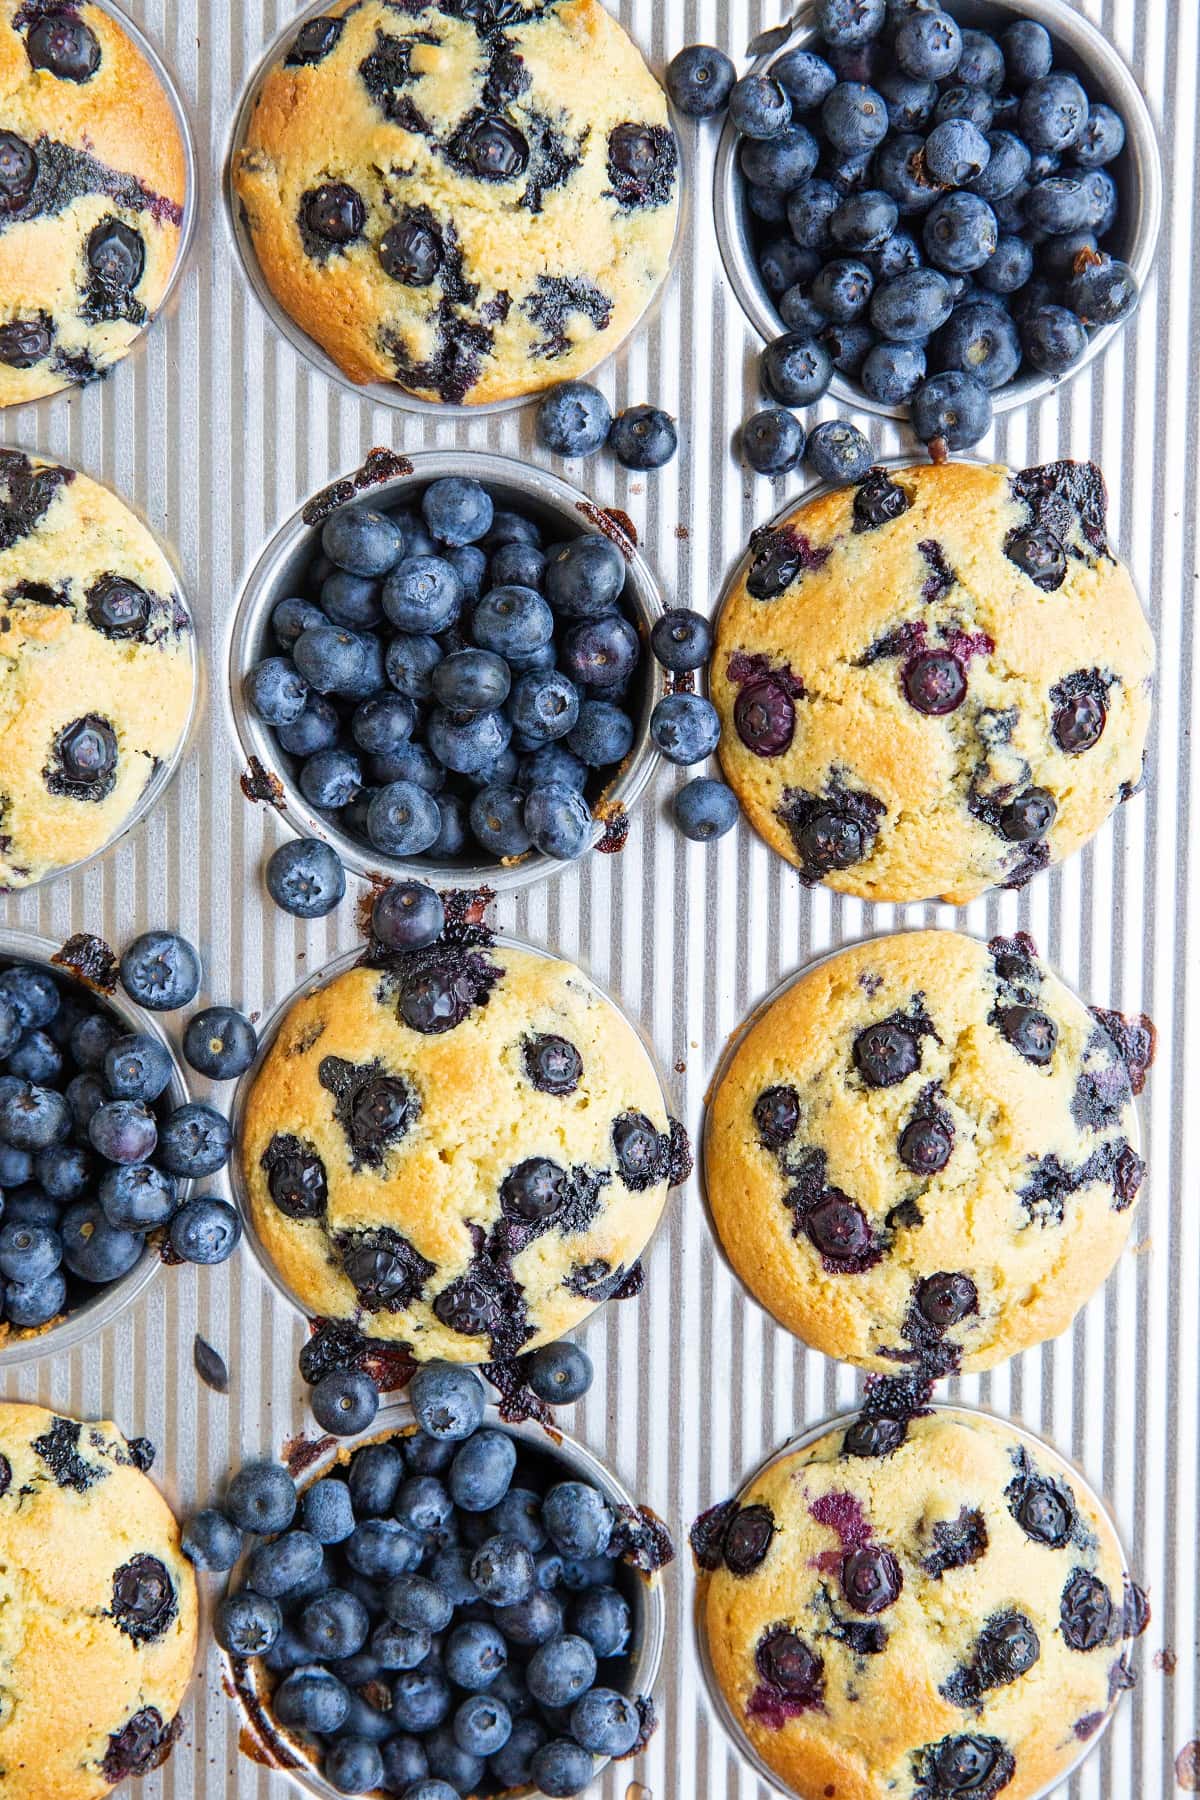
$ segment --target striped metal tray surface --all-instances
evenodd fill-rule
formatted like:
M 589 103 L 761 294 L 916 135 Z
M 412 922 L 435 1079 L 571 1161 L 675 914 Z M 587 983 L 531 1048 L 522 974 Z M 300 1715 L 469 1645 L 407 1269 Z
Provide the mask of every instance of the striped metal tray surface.
M 1151 783 L 1079 858 L 1028 887 L 968 907 L 874 907 L 805 889 L 743 826 L 713 849 L 686 844 L 664 815 L 677 775 L 664 767 L 637 809 L 626 848 L 499 902 L 498 927 L 577 959 L 641 1021 L 674 1081 L 677 1108 L 698 1137 L 705 1089 L 729 1032 L 780 978 L 829 946 L 907 924 L 955 925 L 980 934 L 1026 928 L 1069 981 L 1098 1003 L 1152 1013 L 1161 1037 L 1142 1112 L 1150 1171 L 1133 1247 L 1067 1336 L 986 1376 L 949 1383 L 948 1395 L 1015 1417 L 1075 1457 L 1112 1504 L 1155 1614 L 1139 1654 L 1140 1680 L 1101 1747 L 1060 1794 L 1107 1800 L 1171 1795 L 1200 1786 L 1197 1658 L 1197 1433 L 1200 1426 L 1200 1112 L 1185 1085 L 1184 1046 L 1200 1039 L 1200 969 L 1185 947 L 1200 921 L 1200 884 L 1189 880 L 1193 788 L 1200 749 L 1189 728 L 1198 685 L 1191 610 L 1198 574 L 1200 259 L 1195 232 L 1200 14 L 1193 0 L 1081 0 L 1136 72 L 1162 131 L 1169 209 L 1156 274 L 1137 319 L 1105 356 L 1055 398 L 1007 416 L 980 450 L 1017 466 L 1062 455 L 1096 458 L 1109 477 L 1113 533 L 1154 619 L 1160 662 Z M 229 128 L 245 78 L 295 9 L 288 0 L 125 0 L 182 86 L 197 138 L 202 192 L 198 236 L 174 312 L 104 384 L 5 414 L 0 441 L 73 463 L 129 496 L 180 560 L 207 664 L 207 705 L 180 779 L 144 826 L 87 872 L 0 903 L 3 922 L 59 938 L 85 928 L 118 944 L 145 925 L 172 924 L 203 947 L 207 995 L 266 1013 L 296 981 L 354 942 L 354 905 L 307 927 L 267 903 L 259 869 L 282 833 L 274 814 L 243 799 L 223 680 L 227 624 L 242 578 L 283 517 L 373 446 L 478 448 L 539 460 L 529 409 L 459 423 L 375 406 L 312 371 L 267 320 L 240 273 L 221 196 Z M 649 1258 L 645 1295 L 595 1315 L 583 1335 L 598 1377 L 573 1430 L 680 1533 L 701 1508 L 731 1492 L 773 1446 L 854 1399 L 856 1374 L 804 1350 L 746 1297 L 715 1252 L 695 1178 L 674 1196 Z M 245 1253 L 218 1271 L 164 1270 L 123 1318 L 82 1347 L 6 1374 L 4 1394 L 118 1422 L 159 1444 L 158 1476 L 182 1508 L 211 1495 L 239 1457 L 277 1446 L 307 1419 L 295 1362 L 303 1330 Z M 602 379 L 615 402 L 653 399 L 681 418 L 682 455 L 658 477 L 630 476 L 602 458 L 577 479 L 629 513 L 668 598 L 709 610 L 751 532 L 796 487 L 745 476 L 730 445 L 755 393 L 756 342 L 724 277 L 711 220 L 713 133 L 686 130 L 691 209 L 684 258 L 661 312 Z M 706 1699 L 694 1646 L 691 1572 L 684 1554 L 668 1577 L 669 1648 L 659 1688 L 664 1724 L 643 1760 L 608 1772 L 600 1791 L 610 1800 L 743 1800 L 768 1792 L 730 1747 Z M 142 1786 L 143 1799 L 284 1794 L 286 1783 L 238 1754 L 238 1722 L 209 1655 L 175 1756 Z M 615 8 L 657 69 L 682 43 L 705 38 L 742 57 L 755 33 L 779 22 L 779 0 L 624 0 Z M 197 1331 L 222 1351 L 232 1371 L 227 1399 L 200 1384 L 191 1359 Z M 883 455 L 906 447 L 897 425 L 862 418 Z

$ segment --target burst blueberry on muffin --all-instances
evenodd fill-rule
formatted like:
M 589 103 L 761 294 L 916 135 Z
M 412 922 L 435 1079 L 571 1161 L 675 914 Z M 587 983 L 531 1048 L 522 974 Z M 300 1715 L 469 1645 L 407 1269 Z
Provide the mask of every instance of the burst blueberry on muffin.
M 177 1734 L 176 1715 L 191 1675 L 198 1635 L 195 1578 L 181 1553 L 179 1526 L 146 1473 L 154 1452 L 144 1439 L 127 1442 L 112 1423 L 83 1424 L 30 1405 L 2 1404 L 0 1412 L 0 1764 L 5 1800 L 93 1800 L 130 1776 L 145 1774 L 163 1763 Z
M 417 1358 L 481 1363 L 513 1356 L 563 1335 L 627 1281 L 660 1216 L 673 1168 L 670 1127 L 653 1067 L 634 1030 L 572 965 L 511 947 L 441 941 L 430 948 L 346 971 L 290 1009 L 249 1094 L 238 1152 L 251 1215 L 266 1253 L 298 1299 L 314 1316 L 354 1320 L 366 1334 L 406 1345 Z
M 152 776 L 173 756 L 189 722 L 194 682 L 194 650 L 191 621 L 168 564 L 149 532 L 111 492 L 72 469 L 0 449 L 0 730 L 5 748 L 0 768 L 0 889 L 26 886 L 99 851 L 134 813 Z
M 737 1049 L 712 1100 L 706 1140 L 706 1184 L 713 1218 L 729 1258 L 747 1285 L 783 1324 L 825 1354 L 884 1372 L 980 1370 L 1061 1332 L 1109 1273 L 1127 1239 L 1144 1165 L 1136 1151 L 1135 1100 L 1154 1049 L 1150 1022 L 1090 1010 L 1042 964 L 1028 936 L 984 944 L 955 932 L 902 933 L 856 945 L 814 966 L 763 1012 Z
M 180 244 L 186 182 L 184 149 L 173 108 L 157 76 L 123 29 L 102 7 L 86 2 L 65 7 L 47 0 L 0 0 L 0 407 L 39 397 L 103 374 L 128 352 L 163 300 Z
M 865 899 L 896 902 L 940 897 L 962 905 L 996 884 L 1016 886 L 1080 848 L 1140 782 L 1149 718 L 1153 643 L 1128 572 L 1108 547 L 1104 482 L 1095 466 L 1062 462 L 1018 473 L 966 464 L 872 471 L 862 483 L 817 497 L 754 539 L 749 565 L 723 609 L 712 666 L 711 693 L 723 719 L 721 761 L 753 825 L 809 884 L 820 882 Z
M 532 392 L 591 370 L 630 331 L 666 277 L 678 212 L 679 160 L 663 94 L 628 36 L 596 0 L 413 0 L 400 8 L 381 0 L 343 1 L 294 32 L 284 57 L 266 76 L 235 165 L 235 185 L 260 266 L 278 303 L 355 381 L 390 381 L 425 399 L 475 404 Z
M 886 1438 L 862 1419 L 776 1461 L 739 1498 L 702 1517 L 692 1534 L 705 1579 L 701 1615 L 712 1671 L 731 1716 L 778 1781 L 804 1800 L 947 1800 L 967 1793 L 975 1800 L 1029 1800 L 1068 1769 L 1132 1681 L 1128 1643 L 1148 1621 L 1144 1597 L 1125 1578 L 1122 1554 L 1110 1521 L 1058 1456 L 987 1417 L 936 1413 L 914 1419 Z

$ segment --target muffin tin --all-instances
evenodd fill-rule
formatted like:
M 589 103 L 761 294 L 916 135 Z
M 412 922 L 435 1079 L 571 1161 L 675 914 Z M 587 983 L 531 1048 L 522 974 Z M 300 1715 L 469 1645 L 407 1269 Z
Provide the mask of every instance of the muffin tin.
M 1193 1715 L 1194 1431 L 1200 1388 L 1191 1347 L 1196 1229 L 1188 1204 L 1182 1045 L 1200 1022 L 1186 976 L 1186 738 L 1196 682 L 1178 618 L 1192 570 L 1176 514 L 1190 448 L 1181 372 L 1200 320 L 1189 321 L 1187 284 L 1197 97 L 1185 57 L 1189 14 L 1181 0 L 1150 10 L 1117 0 L 1104 7 L 1104 37 L 1065 0 L 997 0 L 985 10 L 1043 18 L 1125 109 L 1144 195 L 1134 260 L 1142 274 L 1153 250 L 1161 193 L 1153 126 L 1121 59 L 1129 56 L 1174 139 L 1173 267 L 1099 362 L 1103 333 L 1060 407 L 1042 381 L 1019 391 L 1028 414 L 1001 420 L 982 453 L 1013 463 L 1092 454 L 1110 476 L 1118 541 L 1144 594 L 1161 596 L 1157 779 L 1084 854 L 1019 894 L 993 894 L 967 908 L 868 908 L 820 889 L 808 892 L 745 830 L 708 849 L 685 844 L 663 812 L 673 784 L 661 769 L 624 856 L 587 858 L 551 882 L 495 880 L 497 927 L 579 961 L 622 998 L 669 1070 L 673 1103 L 695 1136 L 722 1045 L 757 997 L 833 946 L 905 924 L 953 923 L 980 936 L 1027 927 L 1067 979 L 1104 1003 L 1158 1014 L 1163 1036 L 1143 1115 L 1157 1175 L 1132 1252 L 1064 1339 L 952 1390 L 1075 1450 L 1111 1501 L 1156 1613 L 1139 1660 L 1141 1685 L 1072 1782 L 1073 1800 L 1168 1791 L 1200 1725 Z M 231 1 L 127 0 L 190 96 L 211 177 L 187 211 L 210 219 L 155 339 L 162 354 L 132 356 L 103 384 L 11 411 L 5 441 L 94 468 L 178 544 L 214 689 L 225 690 L 230 620 L 246 580 L 280 578 L 299 541 L 271 542 L 281 518 L 384 442 L 402 454 L 517 458 L 540 488 L 548 461 L 525 411 L 438 407 L 346 383 L 255 296 L 254 273 L 229 254 L 237 220 L 217 221 L 234 110 L 271 31 L 305 17 Z M 691 1640 L 685 1526 L 801 1421 L 823 1419 L 851 1405 L 858 1378 L 797 1346 L 767 1321 L 728 1273 L 694 1195 L 676 1198 L 651 1252 L 644 1298 L 600 1311 L 581 1335 L 597 1363 L 598 1384 L 567 1420 L 673 1527 L 681 1556 L 663 1584 L 662 1727 L 643 1757 L 605 1775 L 602 1800 L 724 1800 L 755 1785 L 721 1740 Z M 625 475 L 607 459 L 562 465 L 570 483 L 634 518 L 646 567 L 667 602 L 711 611 L 751 532 L 801 486 L 750 480 L 730 453 L 737 427 L 756 405 L 757 324 L 734 254 L 723 269 L 708 215 L 719 131 L 677 120 L 692 215 L 680 228 L 682 273 L 598 379 L 619 406 L 647 398 L 680 418 L 682 457 L 658 476 Z M 117 1421 L 160 1444 L 159 1470 L 181 1509 L 207 1501 L 231 1467 L 302 1432 L 307 1415 L 295 1360 L 305 1332 L 299 1313 L 276 1303 L 252 1255 L 219 1271 L 187 1273 L 121 1299 L 81 1355 L 73 1320 L 6 1377 L 6 1393 Z M 260 884 L 263 856 L 304 820 L 245 804 L 236 784 L 247 757 L 215 695 L 181 774 L 145 826 L 88 868 L 2 902 L 0 917 L 47 947 L 84 928 L 119 946 L 141 928 L 168 923 L 198 940 L 214 998 L 269 1014 L 303 970 L 357 954 L 356 884 L 332 918 L 302 926 L 275 911 Z M 241 1718 L 221 1693 L 219 1659 L 212 1649 L 165 1784 L 249 1800 L 267 1779 L 237 1748 Z M 740 0 L 701 17 L 677 0 L 654 9 L 609 0 L 656 70 L 691 38 L 716 37 L 744 68 L 753 38 L 785 13 Z M 197 1331 L 228 1361 L 230 1397 L 202 1389 L 191 1366 Z M 866 405 L 840 383 L 815 417 Z M 894 448 L 891 429 L 860 417 L 878 447 Z M 952 0 L 959 16 L 984 15 L 983 0 Z

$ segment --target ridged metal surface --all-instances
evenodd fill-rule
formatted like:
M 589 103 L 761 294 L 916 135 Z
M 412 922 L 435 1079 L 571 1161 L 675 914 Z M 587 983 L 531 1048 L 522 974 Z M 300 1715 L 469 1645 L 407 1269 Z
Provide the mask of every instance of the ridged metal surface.
M 662 815 L 676 777 L 664 769 L 639 807 L 626 850 L 501 902 L 500 927 L 578 959 L 645 1024 L 695 1133 L 706 1083 L 728 1033 L 779 977 L 829 946 L 903 924 L 959 925 L 980 934 L 1026 927 L 1071 982 L 1099 1002 L 1154 1014 L 1161 1042 L 1143 1113 L 1151 1170 L 1132 1251 L 1062 1340 L 948 1392 L 1019 1419 L 1075 1456 L 1114 1506 L 1155 1611 L 1139 1657 L 1141 1680 L 1102 1747 L 1066 1789 L 1075 1800 L 1132 1800 L 1173 1794 L 1175 1754 L 1197 1735 L 1197 1434 L 1200 1423 L 1200 1225 L 1197 1106 L 1185 1080 L 1184 1048 L 1200 1031 L 1199 974 L 1187 949 L 1200 906 L 1189 871 L 1196 748 L 1189 731 L 1196 680 L 1191 617 L 1197 570 L 1199 272 L 1195 231 L 1199 20 L 1194 0 L 1086 0 L 1084 7 L 1136 69 L 1162 130 L 1170 208 L 1157 273 L 1136 323 L 1094 368 L 1036 410 L 1010 415 L 984 448 L 1016 466 L 1060 455 L 1095 456 L 1110 481 L 1113 531 L 1154 617 L 1161 665 L 1151 783 L 1081 857 L 1026 889 L 965 908 L 870 906 L 808 891 L 743 827 L 713 850 L 685 844 Z M 5 921 L 58 938 L 85 927 L 118 943 L 145 924 L 174 924 L 203 946 L 207 995 L 265 1011 L 305 973 L 354 941 L 354 906 L 307 928 L 265 905 L 258 871 L 281 831 L 273 815 L 244 801 L 219 681 L 228 616 L 242 577 L 282 519 L 325 480 L 358 464 L 370 446 L 468 445 L 538 458 L 528 410 L 458 425 L 373 407 L 312 373 L 266 321 L 237 270 L 219 198 L 222 154 L 242 81 L 293 8 L 270 0 L 128 0 L 188 96 L 205 188 L 199 242 L 175 312 L 105 384 L 0 417 L 0 439 L 75 463 L 130 496 L 177 554 L 189 584 L 209 673 L 208 705 L 180 780 L 144 828 L 85 874 L 2 904 Z M 716 1256 L 694 1182 L 676 1196 L 651 1252 L 645 1296 L 597 1315 L 584 1334 L 599 1380 L 572 1422 L 577 1435 L 680 1532 L 700 1508 L 730 1492 L 773 1445 L 853 1400 L 854 1374 L 800 1348 L 745 1297 Z M 4 1376 L 2 1392 L 116 1420 L 159 1443 L 158 1476 L 183 1506 L 212 1493 L 239 1456 L 278 1444 L 306 1421 L 295 1365 L 302 1330 L 246 1256 L 217 1271 L 165 1270 L 131 1312 L 86 1347 Z M 628 477 L 602 459 L 582 476 L 599 501 L 627 509 L 668 597 L 709 608 L 754 524 L 779 508 L 787 488 L 743 477 L 729 446 L 754 393 L 755 341 L 723 279 L 711 223 L 711 135 L 688 133 L 693 189 L 688 254 L 664 309 L 605 380 L 617 402 L 654 398 L 682 418 L 682 456 L 659 477 Z M 705 1700 L 692 1640 L 690 1572 L 683 1557 L 670 1579 L 662 1729 L 644 1760 L 607 1776 L 600 1792 L 615 1800 L 635 1777 L 659 1800 L 754 1800 L 768 1792 L 732 1752 Z M 283 1795 L 285 1782 L 237 1756 L 237 1723 L 210 1662 L 175 1757 L 141 1789 L 146 1799 Z M 762 0 L 624 0 L 619 12 L 657 68 L 685 40 L 718 41 L 737 54 L 780 14 Z M 191 1365 L 197 1330 L 226 1355 L 233 1380 L 228 1399 L 202 1388 Z M 884 453 L 904 447 L 898 427 L 862 419 Z

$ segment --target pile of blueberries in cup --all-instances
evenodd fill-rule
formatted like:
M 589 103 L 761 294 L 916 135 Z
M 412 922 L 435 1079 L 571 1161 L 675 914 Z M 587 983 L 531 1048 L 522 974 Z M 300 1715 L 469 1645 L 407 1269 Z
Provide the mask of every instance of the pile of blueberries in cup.
M 647 1706 L 629 1693 L 632 1616 L 626 1524 L 595 1485 L 576 1478 L 553 1454 L 484 1424 L 484 1384 L 470 1368 L 435 1363 L 418 1369 L 409 1389 L 417 1430 L 362 1445 L 298 1494 L 291 1474 L 277 1463 L 249 1464 L 232 1479 L 222 1507 L 207 1507 L 184 1526 L 183 1551 L 199 1569 L 229 1571 L 248 1550 L 241 1579 L 217 1606 L 216 1640 L 234 1659 L 260 1659 L 270 1690 L 269 1710 L 284 1728 L 308 1738 L 326 1780 L 342 1794 L 386 1791 L 408 1800 L 453 1800 L 532 1786 L 547 1796 L 577 1796 L 595 1779 L 597 1757 L 622 1757 L 638 1750 L 653 1722 Z
M 981 439 L 992 423 L 992 394 L 1027 369 L 1057 378 L 1082 359 L 1092 332 L 1128 317 L 1140 298 L 1134 273 L 1104 248 L 1117 222 L 1121 197 L 1110 168 L 1125 146 L 1125 121 L 1055 62 L 1055 46 L 1044 26 L 1018 19 L 997 33 L 961 27 L 936 0 L 819 0 L 815 15 L 821 50 L 791 49 L 760 73 L 737 80 L 727 56 L 704 45 L 680 51 L 667 73 L 675 105 L 699 117 L 727 109 L 741 136 L 739 163 L 755 231 L 758 268 L 788 330 L 763 353 L 763 387 L 784 408 L 818 401 L 838 370 L 880 405 L 909 405 L 916 434 L 938 452 L 961 450 Z

